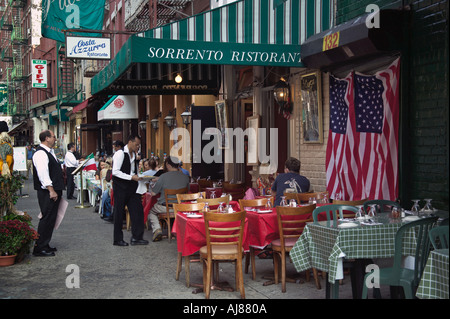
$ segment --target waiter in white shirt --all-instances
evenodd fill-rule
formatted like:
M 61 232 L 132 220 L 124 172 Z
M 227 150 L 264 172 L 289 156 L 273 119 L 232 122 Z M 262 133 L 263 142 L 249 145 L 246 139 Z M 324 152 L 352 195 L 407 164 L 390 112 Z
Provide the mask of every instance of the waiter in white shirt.
M 56 248 L 52 248 L 49 244 L 52 237 L 53 231 L 55 224 L 59 205 L 64 187 L 63 174 L 60 163 L 57 159 L 53 149 L 57 138 L 51 130 L 45 130 L 38 135 L 41 142 L 33 156 L 33 178 L 34 188 L 37 192 L 38 201 L 42 216 L 39 222 L 38 229 L 39 238 L 36 242 L 33 252 L 33 256 L 55 256 Z
M 114 236 L 113 245 L 120 246 L 128 246 L 128 243 L 123 240 L 123 231 L 122 231 L 125 206 L 127 206 L 130 215 L 132 232 L 131 245 L 147 245 L 148 241 L 143 239 L 144 229 L 144 223 L 143 210 L 141 196 L 137 191 L 139 178 L 137 174 L 138 172 L 138 162 L 136 158 L 136 153 L 139 148 L 141 140 L 139 136 L 130 135 L 127 145 L 122 149 L 116 151 L 113 157 L 113 166 L 112 171 L 114 206 L 113 212 L 114 220 Z
M 78 167 L 79 163 L 79 162 L 76 158 L 74 153 L 75 151 L 75 144 L 71 142 L 67 146 L 68 151 L 67 152 L 65 157 L 64 164 L 66 167 L 67 189 L 66 193 L 68 201 L 70 199 L 76 199 L 73 195 L 75 186 L 74 179 L 74 175 L 73 177 L 72 172 Z

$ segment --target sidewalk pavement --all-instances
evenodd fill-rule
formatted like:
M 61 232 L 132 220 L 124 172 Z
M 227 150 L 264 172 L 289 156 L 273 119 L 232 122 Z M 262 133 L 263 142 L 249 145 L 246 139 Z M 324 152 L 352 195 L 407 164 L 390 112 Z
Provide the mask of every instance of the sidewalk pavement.
M 193 294 L 194 287 L 186 287 L 183 267 L 179 281 L 175 280 L 177 253 L 176 239 L 169 243 L 167 239 L 157 242 L 151 242 L 151 231 L 145 231 L 144 238 L 150 241 L 149 245 L 121 247 L 113 245 L 113 224 L 103 221 L 93 208 L 76 208 L 77 200 L 69 200 L 69 206 L 62 224 L 54 233 L 50 244 L 58 249 L 55 257 L 35 257 L 30 254 L 21 262 L 12 266 L 0 268 L 0 299 L 185 299 L 204 299 L 204 293 Z M 287 283 L 287 293 L 281 293 L 281 284 L 265 286 L 262 284 L 267 281 L 263 276 L 273 276 L 273 266 L 272 259 L 256 259 L 257 279 L 252 281 L 250 269 L 248 274 L 244 274 L 246 299 L 325 299 L 325 280 L 321 279 L 322 290 L 317 290 L 311 275 L 311 281 L 302 283 Z M 23 187 L 22 194 L 29 195 L 19 198 L 15 209 L 27 212 L 33 219 L 33 223 L 37 230 L 39 210 L 36 193 L 32 185 L 32 176 Z M 223 262 L 220 266 L 220 280 L 229 281 L 234 288 L 234 264 Z M 231 292 L 212 290 L 210 299 L 241 299 L 238 291 Z M 202 266 L 198 263 L 192 263 L 190 269 L 191 283 L 202 283 Z M 351 299 L 351 287 L 349 275 L 340 287 L 340 298 Z M 294 265 L 287 263 L 287 276 L 296 276 L 305 279 L 304 274 L 296 273 Z M 124 240 L 130 242 L 131 233 L 124 229 Z M 75 288 L 78 283 L 74 278 L 79 271 L 79 288 Z

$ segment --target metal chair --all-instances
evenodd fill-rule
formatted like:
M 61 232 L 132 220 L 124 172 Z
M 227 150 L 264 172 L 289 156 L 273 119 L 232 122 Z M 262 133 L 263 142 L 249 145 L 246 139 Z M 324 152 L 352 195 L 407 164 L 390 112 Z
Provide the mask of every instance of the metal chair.
M 411 299 L 415 296 L 415 291 L 419 283 L 430 252 L 430 240 L 429 233 L 438 220 L 438 217 L 429 217 L 408 223 L 399 228 L 395 237 L 395 249 L 393 266 L 379 269 L 379 275 L 375 278 L 380 285 L 399 286 L 403 287 L 404 293 L 406 299 Z M 403 248 L 405 244 L 412 245 L 404 241 L 405 233 L 414 230 L 416 243 L 413 250 L 414 262 L 414 269 L 405 268 L 402 266 L 403 254 Z M 368 290 L 367 283 L 369 276 L 373 276 L 372 272 L 365 274 L 362 296 L 363 299 L 367 298 Z

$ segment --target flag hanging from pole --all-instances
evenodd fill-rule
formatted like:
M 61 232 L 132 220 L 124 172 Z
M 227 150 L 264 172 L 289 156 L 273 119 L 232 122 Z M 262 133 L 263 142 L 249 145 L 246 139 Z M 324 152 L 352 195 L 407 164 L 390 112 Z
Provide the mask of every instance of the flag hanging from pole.
M 380 71 L 373 75 L 365 75 L 358 73 L 350 73 L 345 79 L 340 79 L 330 76 L 330 127 L 326 155 L 326 165 L 327 189 L 331 198 L 346 200 L 377 199 L 397 200 L 398 194 L 398 135 L 399 113 L 399 73 L 400 59 L 396 59 L 387 69 Z
M 86 162 L 84 168 L 82 169 L 86 171 L 91 170 L 97 170 L 97 167 L 93 153 L 92 153 L 88 156 L 87 156 L 85 160 Z

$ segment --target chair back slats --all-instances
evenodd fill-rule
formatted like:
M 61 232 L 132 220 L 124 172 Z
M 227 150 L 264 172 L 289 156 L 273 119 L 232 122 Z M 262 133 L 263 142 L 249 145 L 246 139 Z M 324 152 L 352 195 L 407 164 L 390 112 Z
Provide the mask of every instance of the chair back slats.
M 316 207 L 316 203 L 311 205 L 302 206 L 294 207 L 286 207 L 278 206 L 276 207 L 278 224 L 280 239 L 281 246 L 284 247 L 286 238 L 299 238 L 302 233 L 305 226 L 307 222 L 313 221 L 312 216 L 313 211 Z M 298 218 L 303 215 L 306 218 Z
M 217 206 L 221 203 L 229 204 L 229 196 L 220 196 L 222 197 L 212 198 L 199 198 L 198 197 L 197 202 L 201 202 L 203 203 L 207 202 L 210 207 L 213 206 Z
M 196 200 L 201 197 L 199 196 L 202 195 L 204 199 L 206 196 L 205 192 L 200 192 L 196 193 L 178 194 L 176 194 L 177 200 L 179 204 L 186 201 L 191 201 Z
M 173 203 L 174 204 L 178 203 L 178 201 L 176 195 L 179 194 L 184 194 L 188 192 L 188 187 L 185 188 L 177 189 L 165 189 L 164 191 L 165 195 L 166 207 L 171 207 Z
M 242 242 L 246 211 L 241 211 L 230 214 L 222 214 L 207 212 L 204 213 L 205 225 L 207 244 L 207 248 L 210 253 L 211 245 L 228 245 L 233 244 L 238 245 L 239 251 L 242 250 Z M 226 225 L 222 223 L 229 223 L 238 222 L 240 223 L 237 225 Z M 223 226 L 220 226 L 221 222 Z M 216 239 L 218 240 L 211 240 Z
M 264 207 L 269 199 L 270 198 L 260 198 L 258 199 L 245 200 L 241 199 L 239 201 L 240 209 L 244 211 L 245 207 Z
M 175 214 L 178 212 L 202 212 L 205 204 L 203 203 L 179 203 L 177 204 L 173 204 L 173 209 Z
M 310 198 L 316 198 L 316 200 L 320 200 L 326 197 L 328 197 L 328 192 L 326 191 L 324 192 L 315 192 L 297 193 L 296 196 L 298 198 L 296 198 L 299 203 L 308 203 Z
M 432 228 L 429 233 L 431 243 L 434 249 L 448 249 L 449 247 L 449 226 L 447 225 L 441 226 L 443 225 Z
M 212 180 L 200 179 L 196 182 L 198 182 L 200 191 L 205 191 L 206 188 L 211 187 L 213 186 L 213 182 Z

